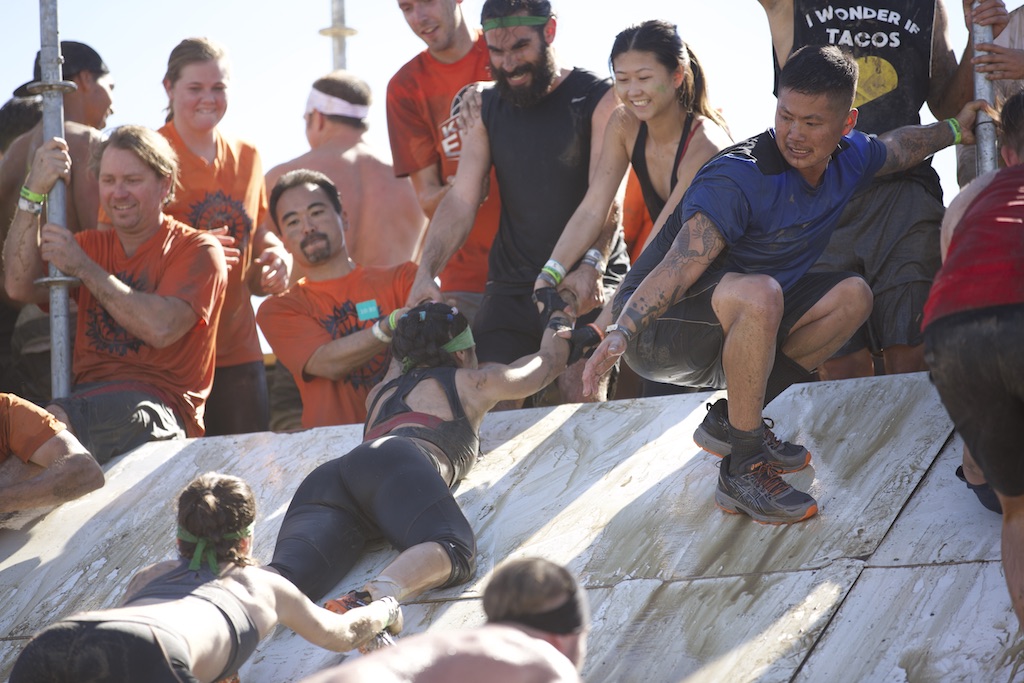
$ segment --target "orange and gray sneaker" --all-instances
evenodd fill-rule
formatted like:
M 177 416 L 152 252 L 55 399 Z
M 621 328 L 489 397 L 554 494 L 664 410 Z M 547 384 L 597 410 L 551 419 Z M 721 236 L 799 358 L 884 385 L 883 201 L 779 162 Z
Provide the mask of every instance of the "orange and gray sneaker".
M 377 634 L 366 644 L 357 649 L 363 654 L 397 644 L 394 634 L 401 632 L 402 624 L 402 615 L 397 602 L 394 598 L 386 597 L 381 600 L 391 602 L 391 617 L 385 630 Z M 355 608 L 369 605 L 373 601 L 369 592 L 352 590 L 336 599 L 328 600 L 324 605 L 325 609 L 339 614 L 343 614 Z
M 772 525 L 789 524 L 805 520 L 816 514 L 818 509 L 816 500 L 808 494 L 794 488 L 779 476 L 778 470 L 764 458 L 759 459 L 743 471 L 735 474 L 730 472 L 731 458 L 730 454 L 724 458 L 720 465 L 718 485 L 715 494 L 715 503 L 722 510 L 731 514 L 745 513 L 759 523 Z

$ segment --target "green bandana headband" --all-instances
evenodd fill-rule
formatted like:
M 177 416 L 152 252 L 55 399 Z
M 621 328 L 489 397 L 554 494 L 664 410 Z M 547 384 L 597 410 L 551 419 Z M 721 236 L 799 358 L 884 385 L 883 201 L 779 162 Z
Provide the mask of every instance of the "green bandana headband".
M 463 331 L 440 347 L 450 353 L 470 348 L 475 344 L 471 329 L 468 325 Z
M 177 539 L 196 544 L 195 550 L 188 568 L 193 571 L 199 571 L 204 557 L 210 569 L 214 574 L 219 574 L 219 566 L 217 562 L 216 551 L 212 540 L 205 537 L 197 537 L 179 525 L 177 531 Z M 226 534 L 219 537 L 223 540 L 235 540 L 252 536 L 254 526 L 253 522 L 245 528 L 239 531 Z
M 484 32 L 499 28 L 507 28 L 521 26 L 540 26 L 546 24 L 552 17 L 530 16 L 517 15 L 487 19 L 481 23 Z

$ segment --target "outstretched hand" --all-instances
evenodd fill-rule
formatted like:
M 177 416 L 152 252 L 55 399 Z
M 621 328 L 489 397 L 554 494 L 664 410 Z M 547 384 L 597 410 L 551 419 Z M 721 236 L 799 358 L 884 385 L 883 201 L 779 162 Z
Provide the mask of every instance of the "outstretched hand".
M 417 277 L 412 286 L 406 301 L 406 306 L 411 308 L 426 302 L 443 302 L 444 298 L 437 283 L 433 279 L 424 277 L 422 278 L 417 275 Z
M 569 341 L 570 351 L 566 364 L 567 366 L 572 365 L 583 358 L 590 358 L 599 344 L 603 341 L 604 336 L 596 325 L 592 323 L 581 327 L 559 332 L 559 336 Z
M 626 350 L 627 344 L 625 337 L 619 333 L 611 333 L 606 336 L 586 364 L 583 375 L 583 388 L 584 396 L 589 396 L 597 393 L 601 380 L 612 368 Z
M 560 311 L 565 312 L 570 315 L 574 315 L 570 305 L 563 299 L 555 288 L 550 286 L 544 286 L 534 290 L 532 297 L 533 302 L 537 305 L 538 311 L 541 317 L 542 326 L 547 326 L 553 314 Z

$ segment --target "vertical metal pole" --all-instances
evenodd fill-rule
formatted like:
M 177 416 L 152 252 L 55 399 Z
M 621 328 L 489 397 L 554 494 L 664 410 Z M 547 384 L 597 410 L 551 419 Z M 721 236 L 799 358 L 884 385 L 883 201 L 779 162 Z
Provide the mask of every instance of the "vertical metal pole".
M 63 93 L 68 89 L 67 85 L 74 86 L 63 82 L 59 38 L 57 0 L 40 0 L 40 23 L 41 45 L 40 61 L 42 81 L 34 90 L 43 94 L 43 136 L 45 140 L 55 137 L 64 137 Z M 50 286 L 49 296 L 51 335 L 51 391 L 54 398 L 67 396 L 70 392 L 70 356 L 69 295 L 68 288 L 73 279 L 67 278 L 51 263 L 46 281 Z M 66 227 L 66 184 L 59 180 L 47 195 L 47 221 Z
M 979 176 L 997 168 L 997 145 L 995 124 L 991 117 L 983 113 L 979 113 L 975 129 L 976 144 L 977 174 Z M 994 84 L 986 78 L 984 73 L 974 72 L 974 85 L 975 99 L 983 99 L 994 106 Z M 989 43 L 993 42 L 993 32 L 991 26 L 972 25 L 972 34 L 976 54 L 978 44 Z M 972 8 L 977 9 L 981 0 L 976 0 Z
M 346 36 L 343 34 L 333 36 L 333 65 L 334 69 L 346 69 Z M 332 0 L 332 27 L 345 27 L 345 0 Z
M 346 69 L 346 38 L 355 34 L 356 30 L 348 28 L 345 24 L 345 0 L 331 0 L 332 10 L 332 26 L 320 30 L 320 34 L 332 38 L 333 56 L 333 70 Z

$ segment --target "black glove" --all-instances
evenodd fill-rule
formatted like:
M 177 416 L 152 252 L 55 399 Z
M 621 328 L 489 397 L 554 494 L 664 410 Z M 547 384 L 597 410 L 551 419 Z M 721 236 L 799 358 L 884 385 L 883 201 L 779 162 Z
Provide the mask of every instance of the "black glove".
M 572 334 L 569 340 L 570 347 L 570 351 L 566 366 L 573 364 L 582 358 L 590 358 L 597 347 L 603 341 L 603 337 L 594 324 L 591 324 L 573 329 Z
M 555 311 L 565 311 L 570 305 L 562 298 L 554 287 L 544 287 L 533 291 L 532 298 L 533 302 L 538 305 L 541 318 L 541 323 L 542 327 L 546 327 L 552 315 Z

